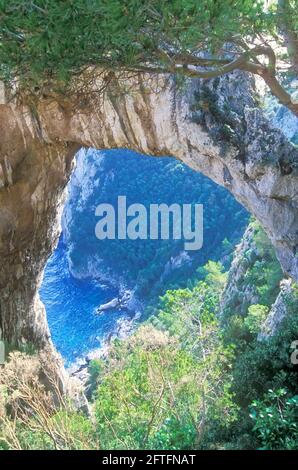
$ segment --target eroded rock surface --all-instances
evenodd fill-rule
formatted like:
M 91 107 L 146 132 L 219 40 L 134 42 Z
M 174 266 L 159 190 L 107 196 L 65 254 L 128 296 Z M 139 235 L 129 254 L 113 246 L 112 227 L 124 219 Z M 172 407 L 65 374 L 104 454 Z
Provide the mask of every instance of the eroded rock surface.
M 281 287 L 280 292 L 271 308 L 271 309 L 264 323 L 258 336 L 258 340 L 263 340 L 275 334 L 283 320 L 286 316 L 288 312 L 288 302 L 291 297 L 292 293 L 292 281 L 289 279 L 284 279 L 281 283 Z
M 76 102 L 48 97 L 41 98 L 33 105 L 23 105 L 1 99 L 0 112 L 0 323 L 4 338 L 14 342 L 30 341 L 41 346 L 50 340 L 44 311 L 39 302 L 37 293 L 45 263 L 56 243 L 59 233 L 59 213 L 63 200 L 64 189 L 71 173 L 72 161 L 76 151 L 83 146 L 101 149 L 126 147 L 149 155 L 172 155 L 224 186 L 261 222 L 275 247 L 284 271 L 298 281 L 298 260 L 296 252 L 298 245 L 298 151 L 290 144 L 279 130 L 272 128 L 257 106 L 254 96 L 253 83 L 248 75 L 234 73 L 219 79 L 206 82 L 191 80 L 180 90 L 170 77 L 150 78 L 140 75 L 126 81 L 115 78 L 102 96 L 95 100 L 95 92 L 100 84 L 93 84 L 91 92 Z
M 259 297 L 257 291 L 256 286 L 245 280 L 249 269 L 258 258 L 258 250 L 254 238 L 255 230 L 253 226 L 249 224 L 240 242 L 236 247 L 230 269 L 229 270 L 227 283 L 221 299 L 221 315 L 225 316 L 227 311 L 230 314 L 236 314 L 245 316 L 249 305 L 256 304 L 259 302 Z

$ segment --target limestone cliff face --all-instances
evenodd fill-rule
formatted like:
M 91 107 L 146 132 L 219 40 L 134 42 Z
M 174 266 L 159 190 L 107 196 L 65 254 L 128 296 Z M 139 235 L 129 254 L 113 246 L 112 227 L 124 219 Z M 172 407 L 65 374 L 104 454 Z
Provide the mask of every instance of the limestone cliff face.
M 236 248 L 234 254 L 232 263 L 228 275 L 228 281 L 221 300 L 221 312 L 222 316 L 228 315 L 228 316 L 237 314 L 245 316 L 247 313 L 248 306 L 259 302 L 259 297 L 255 286 L 246 280 L 247 273 L 249 269 L 258 258 L 258 250 L 254 240 L 254 230 L 253 226 L 249 225 L 244 234 L 241 241 Z
M 288 304 L 290 299 L 293 297 L 292 288 L 292 282 L 290 279 L 286 279 L 281 282 L 281 287 L 280 292 L 271 308 L 269 313 L 264 323 L 258 336 L 258 340 L 264 340 L 276 333 L 281 324 L 283 319 L 287 316 L 289 308 Z
M 298 280 L 298 259 L 296 253 L 298 245 L 298 151 L 290 145 L 280 131 L 271 127 L 257 107 L 254 98 L 253 84 L 248 76 L 235 73 L 222 78 L 206 82 L 191 80 L 180 90 L 170 77 L 151 77 L 140 75 L 128 79 L 115 77 L 100 98 L 95 99 L 100 82 L 93 83 L 87 95 L 73 103 L 69 100 L 44 97 L 32 105 L 9 102 L 2 95 L 0 109 L 0 322 L 4 337 L 12 341 L 30 340 L 39 345 L 47 343 L 48 331 L 44 311 L 37 298 L 37 291 L 44 265 L 56 242 L 59 231 L 57 223 L 65 186 L 70 175 L 74 153 L 82 146 L 94 147 L 98 149 L 124 147 L 152 155 L 172 155 L 224 186 L 260 221 L 273 243 L 285 272 Z
M 282 278 L 282 272 L 278 270 L 274 275 L 272 267 L 272 261 L 270 251 L 272 251 L 271 246 L 269 251 L 260 245 L 260 227 L 256 224 L 250 224 L 247 228 L 241 241 L 235 250 L 230 270 L 229 270 L 227 283 L 221 299 L 220 317 L 224 324 L 231 316 L 247 316 L 250 306 L 256 304 L 262 303 L 262 295 L 258 286 L 258 280 L 256 276 L 256 269 L 259 271 L 264 285 L 268 291 L 269 287 L 267 284 L 268 279 L 265 278 L 265 271 L 269 264 L 271 268 L 270 275 L 271 288 L 272 292 L 270 297 L 267 292 L 267 299 L 268 313 L 259 330 L 258 337 L 258 341 L 263 341 L 276 334 L 282 324 L 285 317 L 294 311 L 296 313 L 298 305 L 298 298 L 295 289 L 295 284 L 291 278 L 286 279 Z M 251 276 L 252 270 L 254 270 L 253 276 Z M 268 305 L 269 298 L 271 299 Z

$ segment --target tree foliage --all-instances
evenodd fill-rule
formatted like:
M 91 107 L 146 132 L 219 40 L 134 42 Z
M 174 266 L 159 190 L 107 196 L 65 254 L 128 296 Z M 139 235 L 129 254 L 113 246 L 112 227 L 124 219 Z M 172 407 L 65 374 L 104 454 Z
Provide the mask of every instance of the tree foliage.
M 168 291 L 162 299 L 159 311 L 138 328 L 134 334 L 124 341 L 114 340 L 107 357 L 90 362 L 90 385 L 93 391 L 91 405 L 94 412 L 93 421 L 76 410 L 73 403 L 60 394 L 56 383 L 52 382 L 57 395 L 56 399 L 38 380 L 41 364 L 37 357 L 13 352 L 0 374 L 0 448 L 27 449 L 111 449 L 236 449 L 251 448 L 274 449 L 297 449 L 297 372 L 290 360 L 290 346 L 297 337 L 298 325 L 297 314 L 298 292 L 295 286 L 285 299 L 288 313 L 277 333 L 265 341 L 256 340 L 259 324 L 268 310 L 261 305 L 252 305 L 246 316 L 232 315 L 233 325 L 220 325 L 219 318 L 221 297 L 227 277 L 219 263 L 209 262 L 205 267 L 205 277 L 191 289 Z M 50 371 L 43 371 L 50 377 Z
M 278 389 L 277 391 L 269 390 L 262 400 L 256 400 L 252 403 L 250 415 L 254 422 L 254 430 L 261 444 L 261 449 L 272 450 L 290 450 L 297 449 L 298 445 L 298 396 L 289 397 L 287 389 Z
M 107 362 L 103 364 L 106 370 L 98 376 L 99 384 L 95 400 L 97 427 L 101 442 L 105 448 L 126 449 L 190 449 L 210 445 L 208 437 L 212 433 L 222 434 L 237 417 L 237 407 L 233 402 L 233 396 L 231 392 L 231 363 L 234 355 L 231 349 L 223 346 L 218 323 L 215 314 L 218 308 L 219 296 L 223 286 L 214 282 L 215 272 L 220 278 L 222 268 L 214 263 L 211 267 L 211 276 L 206 282 L 202 281 L 192 290 L 169 291 L 163 299 L 162 309 L 144 325 L 126 342 L 118 342 L 110 352 Z
M 57 90 L 74 75 L 80 73 L 87 68 L 100 66 L 111 71 L 146 71 L 156 73 L 174 73 L 192 77 L 211 78 L 237 69 L 252 72 L 262 77 L 277 98 L 297 115 L 298 106 L 283 86 L 277 74 L 286 69 L 298 73 L 298 36 L 297 0 L 273 0 L 269 9 L 266 0 L 76 0 L 0 0 L 0 77 L 8 82 L 18 77 L 23 86 L 29 86 L 37 94 L 37 88 L 52 89 L 55 83 Z

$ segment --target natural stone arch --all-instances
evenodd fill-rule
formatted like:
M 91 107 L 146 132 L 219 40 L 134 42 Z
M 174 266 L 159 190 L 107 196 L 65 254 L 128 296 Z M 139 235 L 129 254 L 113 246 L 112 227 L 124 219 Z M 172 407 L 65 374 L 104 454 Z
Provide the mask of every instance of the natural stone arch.
M 172 155 L 226 188 L 260 221 L 273 243 L 285 272 L 298 281 L 298 260 L 296 254 L 298 243 L 298 172 L 297 168 L 298 152 L 286 140 L 278 130 L 271 128 L 255 103 L 253 85 L 249 76 L 237 73 L 207 82 L 191 80 L 180 90 L 171 77 L 150 77 L 140 74 L 127 80 L 128 91 L 124 93 L 116 78 L 99 100 L 93 100 L 93 93 L 86 95 L 82 103 L 50 98 L 40 99 L 33 107 L 4 102 L 0 107 L 0 260 L 0 325 L 5 339 L 16 342 L 29 341 L 41 347 L 49 342 L 49 333 L 44 309 L 38 297 L 38 290 L 44 266 L 58 239 L 59 233 L 59 215 L 63 202 L 63 192 L 71 173 L 72 161 L 77 150 L 83 146 L 105 149 L 126 147 L 149 155 Z

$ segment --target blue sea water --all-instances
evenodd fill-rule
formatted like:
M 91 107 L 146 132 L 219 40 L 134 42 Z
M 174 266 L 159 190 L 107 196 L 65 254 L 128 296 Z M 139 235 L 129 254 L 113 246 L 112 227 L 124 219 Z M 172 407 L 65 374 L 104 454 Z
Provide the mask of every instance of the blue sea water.
M 130 203 L 138 202 L 148 207 L 150 203 L 202 203 L 206 212 L 204 223 L 204 249 L 194 256 L 193 270 L 218 255 L 224 237 L 235 240 L 242 235 L 248 215 L 226 190 L 217 186 L 207 178 L 176 161 L 166 157 L 153 159 L 127 150 L 118 149 L 102 152 L 91 149 L 80 151 L 77 155 L 75 168 L 68 187 L 68 198 L 63 212 L 62 225 L 64 232 L 61 237 L 57 248 L 46 265 L 40 296 L 46 308 L 48 321 L 53 341 L 68 366 L 91 350 L 100 347 L 104 338 L 116 329 L 118 320 L 126 315 L 124 311 L 109 310 L 99 315 L 95 313 L 98 306 L 114 298 L 118 293 L 116 289 L 100 283 L 96 278 L 100 276 L 103 267 L 119 273 L 132 287 L 138 280 L 147 282 L 147 292 L 162 277 L 167 261 L 178 253 L 175 243 L 166 247 L 167 259 L 163 254 L 162 246 L 165 240 L 109 240 L 99 241 L 95 236 L 95 227 L 98 220 L 95 215 L 95 209 L 100 202 L 109 203 L 116 207 L 118 195 L 126 195 Z M 163 256 L 161 263 L 155 262 L 158 256 Z M 178 276 L 173 282 L 178 283 L 182 280 Z M 183 277 L 187 275 L 182 266 Z
M 108 301 L 117 295 L 117 290 L 104 285 L 93 279 L 86 279 L 80 280 L 73 277 L 69 271 L 66 253 L 66 248 L 61 237 L 57 248 L 49 260 L 45 269 L 44 278 L 40 291 L 40 297 L 46 308 L 49 325 L 53 341 L 57 348 L 64 358 L 66 365 L 69 365 L 77 359 L 95 348 L 100 347 L 101 342 L 106 334 L 114 330 L 118 320 L 124 316 L 124 311 L 110 310 L 99 315 L 95 313 L 96 307 Z

